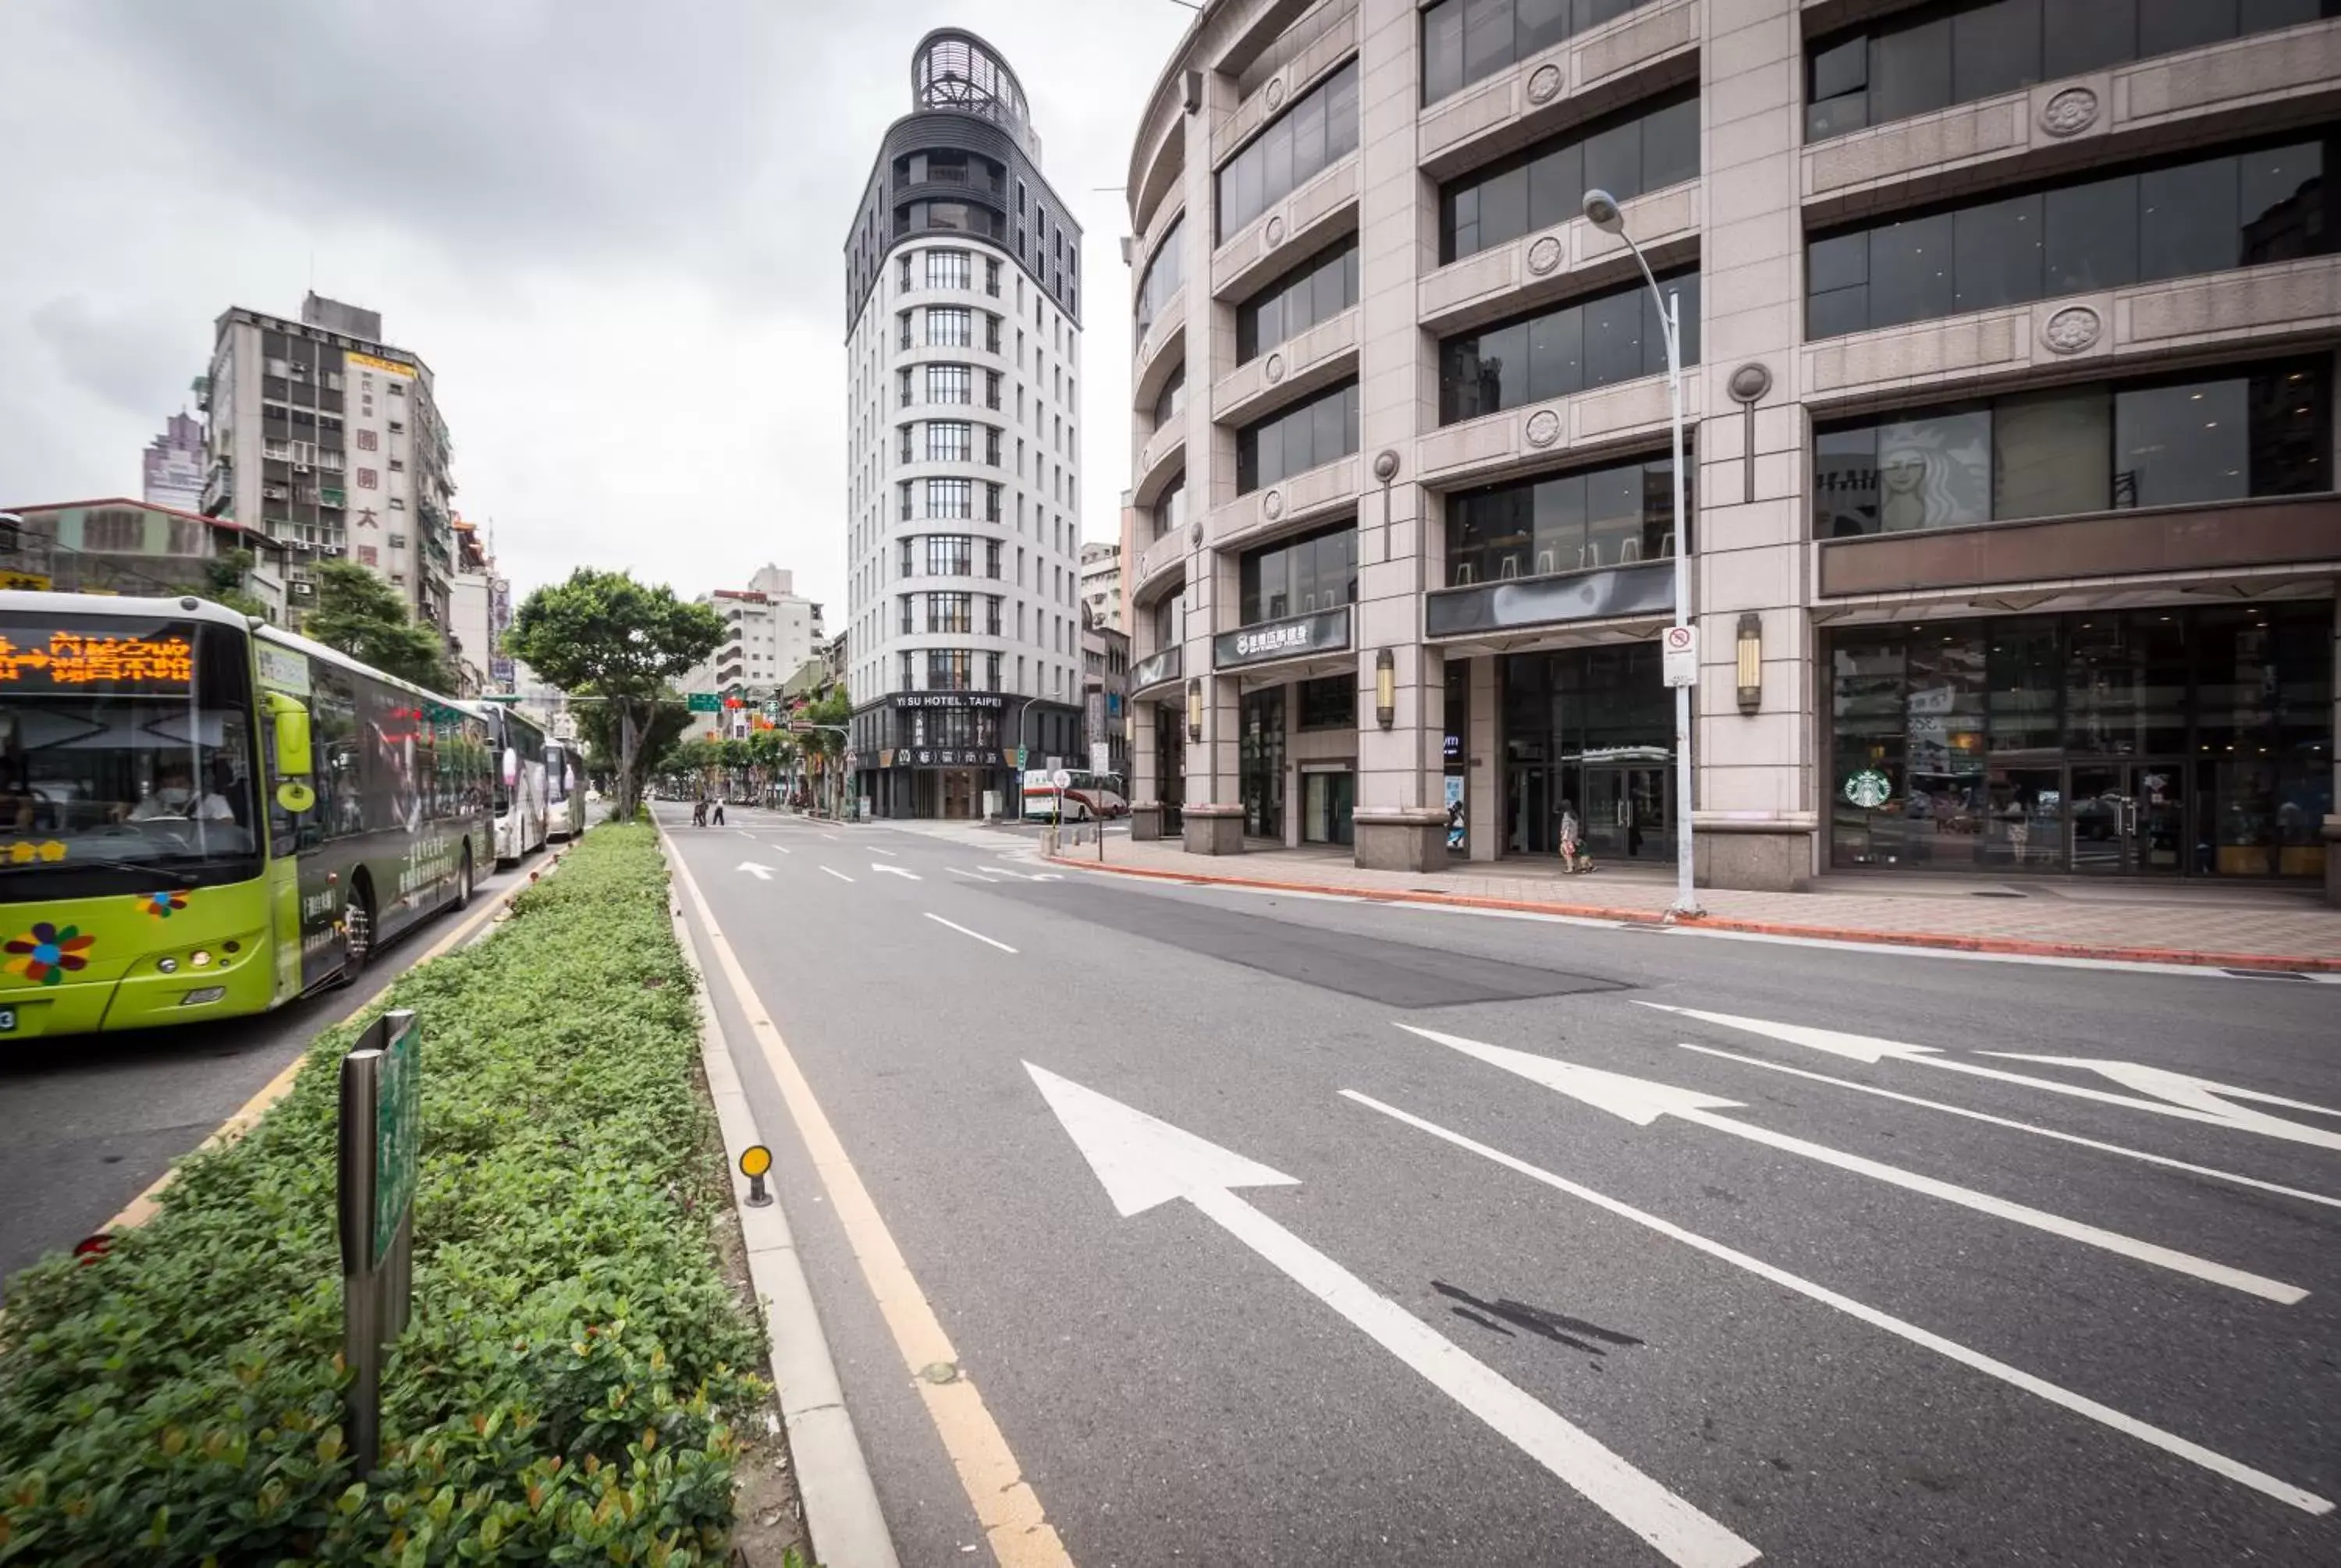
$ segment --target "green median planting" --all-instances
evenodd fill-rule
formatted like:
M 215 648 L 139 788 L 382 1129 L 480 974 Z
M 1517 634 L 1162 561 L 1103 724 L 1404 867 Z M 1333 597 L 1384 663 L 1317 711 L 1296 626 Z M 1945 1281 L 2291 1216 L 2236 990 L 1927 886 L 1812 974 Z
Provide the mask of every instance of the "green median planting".
M 591 832 L 551 877 L 523 893 L 501 935 L 407 972 L 384 1000 L 420 1015 L 423 1136 L 413 1217 L 413 1313 L 383 1376 L 381 1467 L 356 1474 L 345 1431 L 335 1165 L 338 1063 L 361 1031 L 355 1019 L 322 1037 L 291 1092 L 241 1141 L 188 1161 L 154 1218 L 88 1261 L 55 1257 L 12 1280 L 0 1331 L 0 1563 L 722 1563 L 731 1546 L 737 1473 L 774 1468 L 759 1335 L 722 1263 L 728 1187 L 712 1116 L 698 1086 L 694 984 L 672 933 L 665 865 L 651 829 L 627 825 Z

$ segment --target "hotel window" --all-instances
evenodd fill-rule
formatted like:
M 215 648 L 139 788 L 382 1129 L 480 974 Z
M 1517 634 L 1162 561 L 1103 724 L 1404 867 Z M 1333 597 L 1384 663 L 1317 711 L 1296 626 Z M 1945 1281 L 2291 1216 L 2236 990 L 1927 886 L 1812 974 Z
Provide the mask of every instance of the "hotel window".
M 1246 493 L 1358 451 L 1359 443 L 1358 385 L 1353 380 L 1238 432 L 1238 493 Z
M 1808 336 L 1818 339 L 2065 295 L 2331 253 L 2341 221 L 2341 203 L 2325 178 L 2326 148 L 2341 129 L 2321 137 L 2158 164 L 2097 178 L 1995 196 L 1828 235 L 1808 243 Z
M 930 421 L 926 423 L 925 459 L 930 461 L 967 461 L 971 457 L 972 426 L 963 422 Z
M 928 650 L 927 654 L 927 690 L 961 692 L 972 689 L 972 652 L 965 650 Z
M 967 536 L 934 535 L 926 539 L 926 571 L 930 576 L 966 576 L 971 574 L 972 540 Z
M 972 343 L 972 313 L 964 307 L 930 307 L 925 311 L 928 346 L 967 347 Z M 902 346 L 909 347 L 907 339 Z
M 1698 174 L 1700 123 L 1696 87 L 1687 87 L 1565 132 L 1440 186 L 1440 260 L 1446 263 L 1577 218 L 1587 189 L 1601 188 L 1621 202 L 1694 178 Z
M 2332 491 L 2329 360 L 2323 357 L 2238 368 L 2223 375 L 2205 372 L 2055 388 L 1816 428 L 1814 448 L 1815 533 L 1824 539 L 1929 530 L 1985 522 L 2161 506 L 2213 505 L 2256 497 L 2326 493 Z
M 1359 138 L 1358 65 L 1354 58 L 1305 93 L 1221 168 L 1216 177 L 1219 241 L 1224 242 L 1327 167 L 1355 150 Z
M 931 518 L 964 519 L 971 516 L 973 481 L 963 479 L 931 479 L 925 481 L 927 490 L 927 516 Z
M 1358 296 L 1358 249 L 1354 233 L 1284 274 L 1237 308 L 1238 363 L 1242 363 L 1356 304 Z
M 966 251 L 937 249 L 926 252 L 926 283 L 929 288 L 966 289 L 971 287 L 971 255 Z
M 925 368 L 927 402 L 940 404 L 966 404 L 971 402 L 972 376 L 971 367 L 962 364 L 929 364 Z M 908 402 L 908 378 L 911 372 L 907 369 L 902 372 L 904 379 L 905 401 Z
M 967 592 L 938 592 L 926 595 L 926 632 L 965 634 L 972 631 L 973 595 Z
M 1443 341 L 1440 345 L 1440 420 L 1443 424 L 1666 372 L 1666 346 L 1659 303 L 1646 286 L 1637 284 Z M 1660 291 L 1678 294 L 1682 330 L 1681 356 L 1686 367 L 1698 362 L 1699 276 L 1694 271 L 1660 279 Z

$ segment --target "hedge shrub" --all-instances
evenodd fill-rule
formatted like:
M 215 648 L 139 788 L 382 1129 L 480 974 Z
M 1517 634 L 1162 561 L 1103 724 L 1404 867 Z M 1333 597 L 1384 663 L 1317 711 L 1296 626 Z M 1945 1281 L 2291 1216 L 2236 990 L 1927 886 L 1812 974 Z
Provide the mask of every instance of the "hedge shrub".
M 757 1332 L 721 1275 L 712 1226 L 724 1200 L 721 1158 L 694 1078 L 697 1020 L 692 985 L 668 922 L 666 872 L 651 830 L 613 826 L 590 833 L 558 873 L 519 897 L 518 916 L 495 940 L 455 952 L 400 978 L 386 1002 L 421 1014 L 425 1132 L 414 1227 L 414 1320 L 384 1369 L 384 1464 L 369 1481 L 355 1474 L 343 1432 L 334 1148 L 338 1062 L 359 1032 L 355 1019 L 322 1037 L 292 1092 L 242 1142 L 184 1165 L 158 1217 L 87 1265 L 55 1257 L 16 1277 L 0 1331 L 0 1563 L 588 1562 L 685 1563 L 722 1561 L 732 1522 L 735 1443 L 724 1417 L 760 1398 Z

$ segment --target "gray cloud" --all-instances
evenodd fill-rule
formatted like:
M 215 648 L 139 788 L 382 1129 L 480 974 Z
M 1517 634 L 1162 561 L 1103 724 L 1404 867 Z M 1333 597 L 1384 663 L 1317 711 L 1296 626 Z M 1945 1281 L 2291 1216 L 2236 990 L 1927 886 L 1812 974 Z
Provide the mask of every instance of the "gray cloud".
M 218 0 L 174 6 L 132 0 L 13 0 L 0 8 L 0 180 L 15 240 L 0 246 L 0 501 L 135 490 L 137 453 L 207 358 L 212 319 L 232 303 L 291 314 L 307 286 L 383 311 L 389 337 L 431 361 L 453 432 L 462 511 L 493 524 L 503 561 L 525 587 L 584 562 L 634 567 L 696 592 L 777 560 L 842 616 L 844 452 L 842 242 L 884 125 L 908 110 L 908 53 L 924 30 L 949 23 L 975 28 L 1008 55 L 1031 95 L 1051 177 L 1085 226 L 1084 531 L 1111 537 L 1128 460 L 1126 275 L 1118 254 L 1123 177 L 1134 115 L 1190 13 L 1164 0 L 892 0 L 856 7 L 789 0 L 712 0 L 661 8 L 629 0 Z

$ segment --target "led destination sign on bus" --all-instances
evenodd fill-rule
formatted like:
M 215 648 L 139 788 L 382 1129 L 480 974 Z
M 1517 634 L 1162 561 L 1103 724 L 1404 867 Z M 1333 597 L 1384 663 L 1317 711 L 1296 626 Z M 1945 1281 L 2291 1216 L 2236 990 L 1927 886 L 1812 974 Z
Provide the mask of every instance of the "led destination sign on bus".
M 19 648 L 11 639 L 0 634 L 0 682 L 35 686 L 76 687 L 99 683 L 122 687 L 186 688 L 193 680 L 193 643 L 186 637 L 111 637 L 61 630 L 52 633 L 45 647 Z

